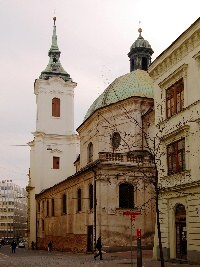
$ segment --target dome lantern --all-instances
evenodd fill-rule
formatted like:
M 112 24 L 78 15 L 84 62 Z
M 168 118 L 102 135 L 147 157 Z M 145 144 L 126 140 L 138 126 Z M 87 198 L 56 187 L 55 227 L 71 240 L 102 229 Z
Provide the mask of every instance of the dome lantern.
M 139 35 L 137 39 L 132 45 L 128 54 L 128 56 L 130 59 L 130 71 L 133 71 L 138 69 L 147 71 L 148 68 L 151 63 L 151 57 L 154 52 L 151 47 L 151 46 L 148 41 L 143 38 L 141 34 L 142 33 L 142 29 L 140 28 L 138 29 Z

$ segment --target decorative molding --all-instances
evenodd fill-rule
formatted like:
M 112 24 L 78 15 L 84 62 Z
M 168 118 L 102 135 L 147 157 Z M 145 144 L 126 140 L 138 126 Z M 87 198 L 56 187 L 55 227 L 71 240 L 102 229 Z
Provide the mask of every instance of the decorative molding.
M 160 83 L 159 82 L 159 86 L 163 89 L 167 89 L 168 88 L 183 77 L 184 78 L 188 77 L 187 76 L 187 74 L 188 64 L 184 64 L 181 66 L 172 73 Z
M 51 153 L 62 153 L 62 151 L 56 148 L 57 149 L 53 149 L 52 148 Z
M 172 51 L 170 55 L 164 58 L 161 63 L 160 63 L 151 70 L 151 66 L 149 72 L 154 81 L 156 80 L 184 58 L 185 57 L 199 45 L 200 45 L 200 29 L 197 30 L 197 31 L 186 40 L 177 48 Z M 170 50 L 170 46 L 169 48 L 165 51 L 169 51 Z
M 162 141 L 166 144 L 168 144 L 172 142 L 172 138 L 173 140 L 174 141 L 179 140 L 181 136 L 182 137 L 187 137 L 189 135 L 189 131 L 190 127 L 189 125 L 185 125 L 161 137 L 161 141 Z

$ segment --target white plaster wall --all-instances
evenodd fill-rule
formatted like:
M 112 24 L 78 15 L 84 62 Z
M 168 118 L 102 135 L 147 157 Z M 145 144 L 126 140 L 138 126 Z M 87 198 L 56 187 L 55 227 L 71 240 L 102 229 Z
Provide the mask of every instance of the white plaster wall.
M 74 90 L 76 83 L 69 81 L 65 82 L 60 78 L 55 77 L 48 80 L 42 80 L 38 79 L 35 83 L 35 89 L 34 91 L 36 95 L 37 110 L 36 127 L 36 131 L 43 132 L 47 134 L 54 133 L 61 135 L 67 135 L 74 134 Z M 52 101 L 53 97 L 60 98 L 60 117 L 52 117 Z

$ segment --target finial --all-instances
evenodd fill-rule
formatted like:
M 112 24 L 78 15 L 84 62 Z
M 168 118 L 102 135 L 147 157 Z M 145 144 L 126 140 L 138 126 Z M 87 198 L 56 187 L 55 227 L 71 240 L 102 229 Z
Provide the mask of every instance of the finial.
M 141 37 L 142 30 L 141 26 L 140 28 L 141 21 L 139 21 L 139 26 L 138 31 Z
M 56 17 L 53 17 L 54 23 L 54 27 L 55 25 Z

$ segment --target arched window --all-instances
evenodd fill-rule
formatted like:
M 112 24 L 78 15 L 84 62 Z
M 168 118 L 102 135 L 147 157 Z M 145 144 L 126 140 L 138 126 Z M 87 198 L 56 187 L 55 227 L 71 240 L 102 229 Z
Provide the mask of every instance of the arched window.
M 52 116 L 55 117 L 60 117 L 60 99 L 58 98 L 53 98 L 52 101 Z
M 77 194 L 77 206 L 78 212 L 82 210 L 82 206 L 81 195 L 81 189 L 78 189 Z
M 143 70 L 147 71 L 148 67 L 147 57 L 146 59 L 146 57 L 142 57 L 142 70 Z
M 47 204 L 46 209 L 46 214 L 48 218 L 49 215 L 49 201 L 47 199 L 46 206 Z
M 62 213 L 65 214 L 66 214 L 67 210 L 66 203 L 67 205 L 67 201 L 66 194 L 64 194 L 62 198 Z
M 124 183 L 119 185 L 119 208 L 134 208 L 134 189 L 133 185 L 126 183 Z
M 55 205 L 54 207 L 55 203 L 53 198 L 51 201 L 51 206 L 52 210 L 51 208 L 52 214 L 53 217 L 55 214 Z
M 93 144 L 90 142 L 88 146 L 87 153 L 88 151 L 88 163 L 92 162 L 93 160 Z
M 93 207 L 93 186 L 91 183 L 89 186 L 89 208 L 92 209 Z

